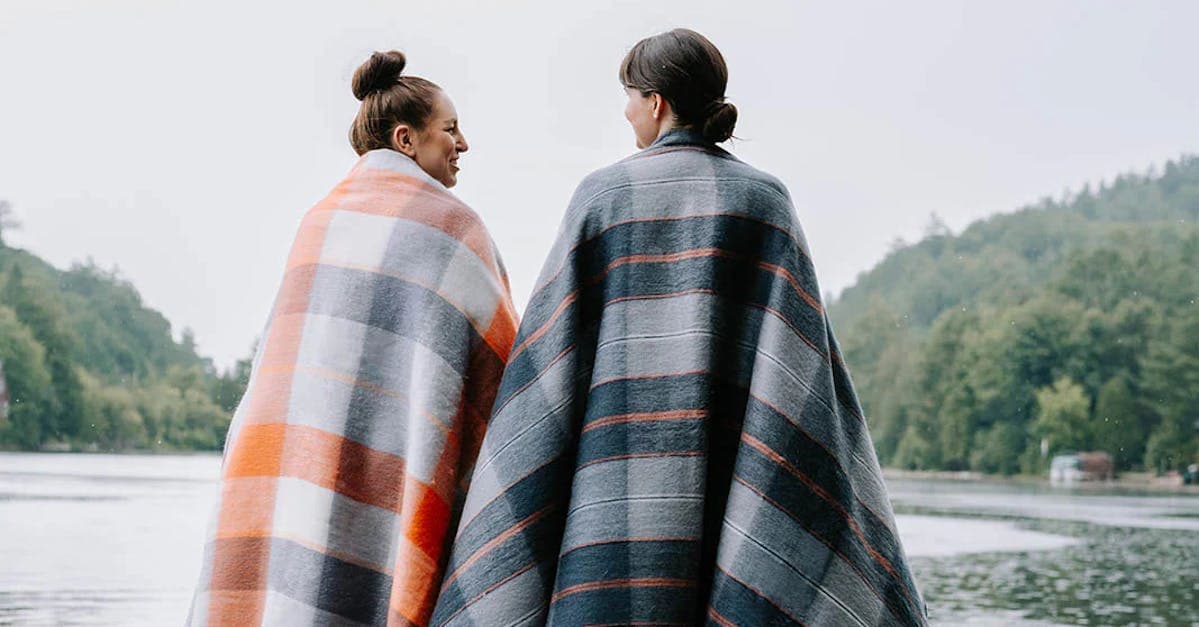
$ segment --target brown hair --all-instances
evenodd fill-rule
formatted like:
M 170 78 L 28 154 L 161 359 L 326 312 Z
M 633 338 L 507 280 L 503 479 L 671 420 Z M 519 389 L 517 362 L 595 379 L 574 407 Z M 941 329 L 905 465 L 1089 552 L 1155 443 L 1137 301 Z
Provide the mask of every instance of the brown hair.
M 698 129 L 705 139 L 714 143 L 723 142 L 731 137 L 737 120 L 737 108 L 724 100 L 729 72 L 721 53 L 707 38 L 692 30 L 680 28 L 643 39 L 632 47 L 621 64 L 620 79 L 624 86 L 641 91 L 643 95 L 658 93 L 670 104 L 679 123 Z
M 386 52 L 376 52 L 356 70 L 353 76 L 352 89 L 354 96 L 362 103 L 350 129 L 349 136 L 350 142 L 357 154 L 361 155 L 371 150 L 382 148 L 392 148 L 391 135 L 398 124 L 407 124 L 418 130 L 423 129 L 433 111 L 436 96 L 440 89 L 437 85 L 423 78 L 401 74 L 406 64 L 405 54 L 395 50 Z

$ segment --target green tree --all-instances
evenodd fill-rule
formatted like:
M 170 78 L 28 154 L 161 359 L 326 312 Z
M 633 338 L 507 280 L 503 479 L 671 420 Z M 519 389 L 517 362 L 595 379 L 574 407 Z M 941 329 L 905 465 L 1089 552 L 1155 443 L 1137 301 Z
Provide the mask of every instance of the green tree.
M 928 456 L 936 461 L 937 467 L 960 471 L 968 466 L 971 442 L 976 425 L 977 415 L 971 410 L 975 405 L 975 392 L 968 375 L 974 367 L 973 356 L 970 349 L 976 338 L 975 331 L 979 323 L 979 314 L 968 310 L 951 310 L 940 316 L 935 323 L 914 368 L 917 372 L 918 389 L 922 392 L 913 407 L 914 422 L 923 426 L 925 431 L 936 434 L 935 442 L 929 443 L 935 450 Z
M 1161 417 L 1160 423 L 1154 428 L 1147 444 L 1145 459 L 1146 467 L 1159 471 L 1181 468 L 1197 459 L 1196 424 L 1199 420 L 1199 405 L 1195 404 L 1199 396 L 1199 307 L 1193 306 L 1174 319 L 1163 336 L 1152 344 L 1144 366 L 1144 385 L 1150 403 Z
M 0 421 L 0 445 L 17 446 L 23 448 L 37 448 L 43 439 L 43 416 L 49 409 L 51 378 L 45 363 L 45 350 L 29 329 L 18 320 L 16 315 L 9 307 L 0 305 L 0 355 L 9 395 L 10 404 L 6 421 Z
M 104 449 L 118 451 L 149 446 L 143 417 L 138 410 L 134 392 L 127 386 L 109 386 L 89 375 L 84 375 L 85 395 L 84 432 L 87 441 L 97 444 Z
M 1019 426 L 1009 423 L 999 423 L 984 431 L 978 432 L 971 458 L 971 468 L 982 472 L 1012 475 L 1020 470 L 1020 457 L 1022 452 L 1028 449 L 1028 436 Z
M 1142 462 L 1145 448 L 1146 436 L 1145 429 L 1147 409 L 1136 397 L 1126 376 L 1121 375 L 1110 379 L 1101 387 L 1096 402 L 1092 426 L 1094 448 L 1111 454 L 1118 468 L 1126 470 Z
M 928 434 L 916 424 L 911 424 L 906 429 L 898 444 L 891 463 L 897 467 L 911 470 L 934 469 L 939 467 L 939 458 L 931 442 Z
M 1146 468 L 1160 473 L 1172 470 L 1180 470 L 1199 459 L 1199 446 L 1196 441 L 1196 428 L 1193 420 L 1179 413 L 1172 413 L 1165 416 L 1148 440 L 1145 455 Z
M 3 302 L 11 307 L 21 322 L 28 327 L 38 341 L 45 349 L 45 362 L 50 374 L 52 395 L 48 410 L 42 413 L 42 437 L 69 438 L 79 433 L 83 414 L 83 389 L 74 361 L 77 338 L 64 323 L 65 314 L 60 302 L 53 297 L 53 292 L 27 283 L 20 265 L 13 265 L 6 279 L 3 294 Z
M 213 399 L 227 414 L 232 414 L 241 400 L 248 385 L 253 363 L 253 357 L 257 349 L 257 341 L 251 349 L 250 356 L 237 360 L 232 368 L 226 371 L 217 379 L 214 390 Z
M 1035 435 L 1048 441 L 1050 452 L 1069 450 L 1090 450 L 1093 437 L 1089 419 L 1090 401 L 1082 387 L 1068 377 L 1061 377 L 1052 386 L 1039 389 L 1036 393 L 1037 417 L 1031 428 Z

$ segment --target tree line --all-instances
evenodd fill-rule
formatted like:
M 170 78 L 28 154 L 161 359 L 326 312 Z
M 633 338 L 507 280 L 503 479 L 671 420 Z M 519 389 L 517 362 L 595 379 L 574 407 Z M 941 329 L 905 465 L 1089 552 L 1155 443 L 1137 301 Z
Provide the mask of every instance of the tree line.
M 81 450 L 220 450 L 233 409 L 243 393 L 249 372 L 249 358 L 220 373 L 210 360 L 197 355 L 191 333 L 185 330 L 176 341 L 167 319 L 144 305 L 134 287 L 115 272 L 101 269 L 89 262 L 62 272 L 30 253 L 6 245 L 0 230 L 0 357 L 9 397 L 7 415 L 0 416 L 0 448 L 27 450 L 53 448 Z M 11 229 L 16 223 L 6 202 L 0 210 L 0 229 Z
M 974 470 L 991 473 L 1043 473 L 1049 458 L 1057 452 L 1093 450 L 1109 451 L 1120 469 L 1172 470 L 1199 461 L 1199 223 L 1199 157 L 1168 162 L 1163 171 L 1121 175 L 1112 181 L 973 224 L 956 236 L 934 218 L 921 242 L 899 246 L 830 306 L 883 464 L 911 469 Z

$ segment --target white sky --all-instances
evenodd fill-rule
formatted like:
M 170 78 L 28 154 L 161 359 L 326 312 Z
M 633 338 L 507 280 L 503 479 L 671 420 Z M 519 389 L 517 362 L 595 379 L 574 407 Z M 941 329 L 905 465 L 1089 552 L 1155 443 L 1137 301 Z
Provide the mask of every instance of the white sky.
M 677 26 L 696 28 L 720 46 L 730 67 L 729 97 L 741 111 L 734 154 L 784 180 L 797 202 L 825 292 L 838 292 L 884 256 L 893 238 L 917 239 L 934 210 L 955 230 L 987 215 L 1199 149 L 1199 2 L 840 2 L 656 0 L 591 2 L 265 2 L 137 0 L 4 0 L 0 5 L 0 197 L 12 201 L 24 228 L 5 237 L 63 267 L 89 256 L 103 267 L 117 267 L 178 329 L 194 328 L 201 351 L 223 366 L 244 355 L 264 323 L 298 220 L 356 161 L 345 135 L 357 106 L 349 85 L 353 69 L 375 49 L 402 49 L 409 56 L 409 71 L 441 84 L 456 102 L 472 151 L 463 157 L 457 193 L 485 218 L 507 261 L 516 300 L 523 307 L 573 187 L 587 173 L 634 151 L 616 71 L 625 51 L 639 38 Z

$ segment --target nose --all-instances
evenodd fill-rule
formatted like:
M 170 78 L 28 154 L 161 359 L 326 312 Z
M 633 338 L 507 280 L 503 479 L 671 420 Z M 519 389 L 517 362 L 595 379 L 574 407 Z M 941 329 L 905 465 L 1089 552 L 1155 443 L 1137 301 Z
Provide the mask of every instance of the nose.
M 466 140 L 464 135 L 460 134 L 455 145 L 456 149 L 459 153 L 463 153 L 469 151 L 469 145 Z

